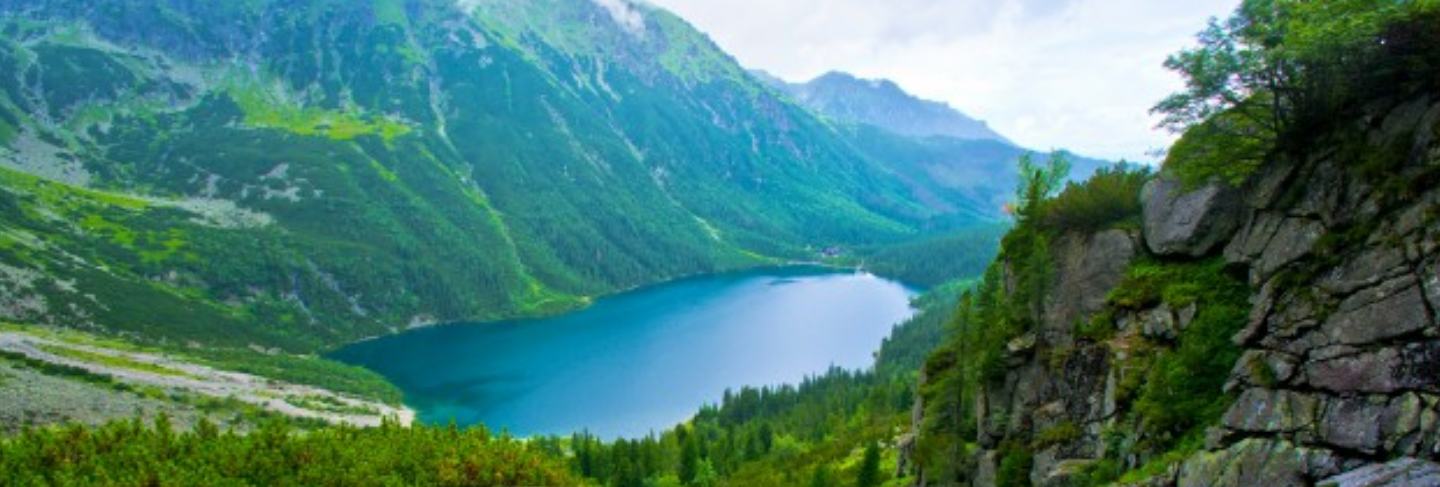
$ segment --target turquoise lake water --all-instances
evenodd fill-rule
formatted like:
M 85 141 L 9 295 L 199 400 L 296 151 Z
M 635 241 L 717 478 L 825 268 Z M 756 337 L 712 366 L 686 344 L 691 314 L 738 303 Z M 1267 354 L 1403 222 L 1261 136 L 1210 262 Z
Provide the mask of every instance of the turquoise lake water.
M 551 318 L 437 326 L 354 344 L 331 354 L 333 358 L 375 370 L 399 386 L 423 423 L 471 425 L 481 421 L 492 430 L 507 429 L 516 435 L 565 434 L 585 429 L 603 437 L 635 437 L 669 428 L 693 415 L 704 404 L 718 402 L 726 388 L 793 383 L 834 366 L 855 369 L 871 366 L 872 354 L 894 326 L 913 314 L 909 301 L 915 291 L 897 283 L 864 273 L 844 273 L 808 268 L 785 268 L 686 279 L 601 299 L 589 308 Z

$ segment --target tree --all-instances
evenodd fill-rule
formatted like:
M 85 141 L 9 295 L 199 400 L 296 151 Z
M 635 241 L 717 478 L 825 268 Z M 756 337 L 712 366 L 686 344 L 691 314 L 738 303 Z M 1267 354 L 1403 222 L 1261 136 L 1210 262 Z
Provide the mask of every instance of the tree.
M 1023 221 L 1032 217 L 1042 201 L 1057 194 L 1068 177 L 1071 169 L 1071 163 L 1066 153 L 1058 151 L 1051 154 L 1045 164 L 1036 163 L 1033 153 L 1024 153 L 1017 162 L 1020 175 L 1020 182 L 1017 188 L 1017 200 L 1014 210 L 1019 220 Z
M 872 442 L 866 447 L 857 476 L 856 487 L 876 487 L 880 485 L 881 476 L 880 467 L 880 453 L 878 443 Z
M 678 473 L 678 477 L 683 484 L 689 485 L 695 482 L 699 467 L 700 459 L 699 444 L 695 434 L 688 434 L 682 441 L 681 455 Z
M 1162 100 L 1151 111 L 1165 116 L 1160 125 L 1179 132 L 1226 113 L 1242 119 L 1248 135 L 1255 136 L 1255 125 L 1272 138 L 1312 121 L 1325 118 L 1364 86 L 1375 85 L 1373 76 L 1389 74 L 1395 70 L 1414 70 L 1413 59 L 1403 61 L 1383 54 L 1404 40 L 1388 30 L 1406 21 L 1426 22 L 1439 8 L 1434 0 L 1245 0 L 1225 22 L 1214 19 L 1197 36 L 1198 45 L 1170 56 L 1164 66 L 1184 76 L 1186 88 Z
M 830 476 L 830 469 L 824 464 L 819 464 L 814 468 L 809 485 L 811 487 L 831 487 L 832 483 Z

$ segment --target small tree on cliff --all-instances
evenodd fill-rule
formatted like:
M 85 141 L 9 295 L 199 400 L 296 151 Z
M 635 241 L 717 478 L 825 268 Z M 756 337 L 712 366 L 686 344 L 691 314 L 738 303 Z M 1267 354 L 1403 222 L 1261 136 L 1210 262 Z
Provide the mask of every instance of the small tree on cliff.
M 1058 194 L 1071 170 L 1071 161 L 1066 153 L 1057 151 L 1051 154 L 1045 163 L 1037 163 L 1032 153 L 1025 153 L 1018 159 L 1018 168 L 1020 175 L 1020 181 L 1017 188 L 1016 201 L 1013 210 L 1018 220 L 1026 221 L 1035 215 L 1043 201 Z

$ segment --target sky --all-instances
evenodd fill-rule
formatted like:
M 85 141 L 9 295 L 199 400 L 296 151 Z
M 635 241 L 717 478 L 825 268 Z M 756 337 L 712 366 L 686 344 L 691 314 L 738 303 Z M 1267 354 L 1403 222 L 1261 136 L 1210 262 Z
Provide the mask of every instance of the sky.
M 1064 148 L 1089 156 L 1153 162 L 1156 151 L 1168 147 L 1175 135 L 1155 127 L 1158 118 L 1149 114 L 1149 107 L 1183 85 L 1180 77 L 1161 66 L 1167 55 L 1189 45 L 1210 17 L 1226 17 L 1239 2 L 1235 0 L 645 0 L 678 14 L 706 33 L 747 68 L 762 69 L 789 81 L 804 81 L 835 69 L 862 77 L 891 79 L 916 96 L 945 102 L 990 126 L 1022 146 L 1041 150 Z

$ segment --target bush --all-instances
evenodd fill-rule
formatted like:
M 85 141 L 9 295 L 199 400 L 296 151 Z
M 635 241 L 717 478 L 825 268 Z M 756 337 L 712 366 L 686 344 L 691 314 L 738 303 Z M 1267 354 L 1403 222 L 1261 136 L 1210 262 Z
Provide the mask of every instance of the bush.
M 1215 260 L 1197 263 L 1161 265 L 1149 264 L 1137 266 L 1140 271 L 1130 274 L 1147 276 L 1148 293 L 1158 293 L 1160 299 L 1174 309 L 1197 304 L 1197 314 L 1188 327 L 1181 332 L 1175 349 L 1159 353 L 1146 375 L 1135 403 L 1135 411 L 1146 434 L 1141 446 L 1154 451 L 1163 451 L 1174 446 L 1179 439 L 1218 419 L 1229 402 L 1229 397 L 1221 391 L 1231 369 L 1239 358 L 1240 350 L 1230 339 L 1246 322 L 1249 310 L 1247 284 L 1224 273 L 1224 261 Z
M 31 430 L 19 436 L 0 441 L 0 485 L 82 485 L 87 484 L 190 485 L 580 485 L 561 460 L 550 457 L 529 444 L 507 438 L 492 438 L 482 427 L 463 431 L 431 427 L 401 427 L 392 423 L 378 428 L 329 427 L 297 434 L 287 422 L 273 421 L 248 434 L 223 433 L 206 421 L 190 432 L 175 432 L 163 416 L 151 427 L 137 421 L 115 422 L 96 428 L 77 426 L 60 429 Z
M 1000 464 L 996 473 L 996 486 L 1001 487 L 1027 487 L 1031 485 L 1029 475 L 1033 465 L 1033 454 L 1025 447 L 1013 444 L 1001 445 L 1001 457 Z
M 1134 168 L 1121 164 L 1099 170 L 1090 180 L 1079 184 L 1071 183 L 1057 196 L 1042 203 L 1038 212 L 1040 226 L 1053 233 L 1077 232 L 1090 233 L 1120 226 L 1138 226 L 1141 213 L 1140 192 L 1152 173 L 1148 168 Z
M 1231 111 L 1216 116 L 1189 129 L 1170 149 L 1164 162 L 1165 171 L 1177 176 L 1185 187 L 1194 188 L 1214 180 L 1233 185 L 1239 185 L 1262 165 L 1273 146 L 1274 135 L 1261 125 L 1235 111 Z

